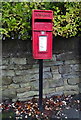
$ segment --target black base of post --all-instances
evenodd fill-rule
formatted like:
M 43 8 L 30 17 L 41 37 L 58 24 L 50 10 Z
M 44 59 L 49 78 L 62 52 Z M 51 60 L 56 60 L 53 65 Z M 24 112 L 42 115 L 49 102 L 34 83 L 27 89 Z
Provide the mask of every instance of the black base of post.
M 43 95 L 43 59 L 40 59 L 39 62 L 39 110 L 42 111 L 43 109 L 42 103 Z

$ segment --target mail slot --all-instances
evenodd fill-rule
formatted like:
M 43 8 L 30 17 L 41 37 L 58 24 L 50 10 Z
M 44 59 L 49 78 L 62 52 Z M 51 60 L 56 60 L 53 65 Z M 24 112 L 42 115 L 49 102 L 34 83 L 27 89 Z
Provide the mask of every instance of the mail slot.
M 51 59 L 52 57 L 52 28 L 53 24 L 52 26 L 53 12 L 50 10 L 33 10 L 32 13 L 32 38 L 33 42 L 32 40 L 33 55 L 34 59 Z

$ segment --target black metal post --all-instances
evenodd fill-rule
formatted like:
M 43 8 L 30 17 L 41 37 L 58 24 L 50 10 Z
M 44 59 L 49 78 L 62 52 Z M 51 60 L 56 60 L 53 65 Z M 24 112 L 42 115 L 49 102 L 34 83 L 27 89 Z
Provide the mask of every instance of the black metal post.
M 43 59 L 39 59 L 39 110 L 42 111 L 43 109 L 42 104 L 43 92 Z

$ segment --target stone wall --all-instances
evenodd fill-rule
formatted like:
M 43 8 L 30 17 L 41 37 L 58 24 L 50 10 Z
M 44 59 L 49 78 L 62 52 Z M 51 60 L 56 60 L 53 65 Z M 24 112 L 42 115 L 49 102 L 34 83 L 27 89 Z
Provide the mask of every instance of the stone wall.
M 34 96 L 37 97 L 38 97 L 39 91 L 38 93 L 39 87 L 39 67 L 38 60 L 34 60 L 32 57 L 31 50 L 31 48 L 29 52 L 22 50 L 23 55 L 19 54 L 22 52 L 16 52 L 16 54 L 13 53 L 15 53 L 15 49 L 13 48 L 14 49 L 12 53 L 10 52 L 12 51 L 5 51 L 6 48 L 4 47 L 3 51 L 2 70 L 2 95 L 3 99 L 12 99 L 13 101 L 18 100 L 24 101 L 25 100 L 29 99 Z M 81 63 L 80 52 L 78 51 L 79 47 L 79 46 L 74 50 L 75 47 L 73 45 L 73 50 L 67 50 L 63 49 L 63 45 L 62 48 L 57 50 L 57 49 L 53 47 L 54 48 L 53 57 L 51 60 L 44 60 L 43 67 L 44 65 L 43 74 L 43 89 L 44 97 L 49 97 L 55 94 L 77 94 L 81 91 L 80 86 L 81 88 Z M 66 44 L 65 42 L 61 41 Z M 7 43 L 6 41 L 5 45 Z M 68 46 L 70 44 L 69 42 Z M 56 44 L 58 47 L 57 43 Z M 21 43 L 20 45 L 22 46 Z M 78 40 L 77 41 L 78 43 Z M 9 47 L 8 48 L 9 50 Z

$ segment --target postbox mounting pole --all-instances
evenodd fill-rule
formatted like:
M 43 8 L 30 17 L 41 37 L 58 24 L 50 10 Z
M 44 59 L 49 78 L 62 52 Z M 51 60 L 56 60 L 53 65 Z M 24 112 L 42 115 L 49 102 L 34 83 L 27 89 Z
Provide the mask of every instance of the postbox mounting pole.
M 43 108 L 42 105 L 43 93 L 43 59 L 39 59 L 39 109 L 41 112 Z

